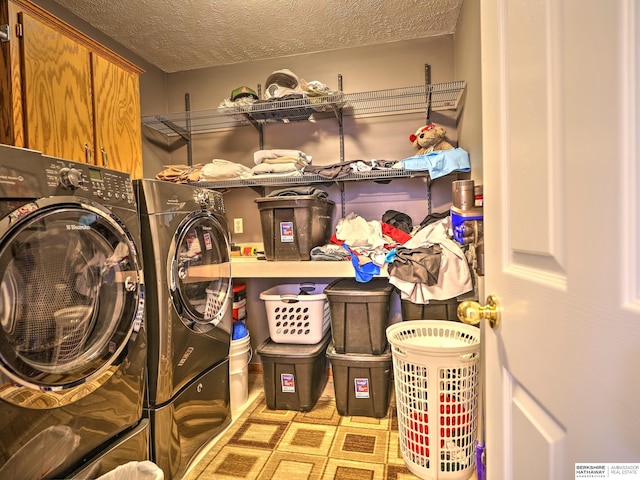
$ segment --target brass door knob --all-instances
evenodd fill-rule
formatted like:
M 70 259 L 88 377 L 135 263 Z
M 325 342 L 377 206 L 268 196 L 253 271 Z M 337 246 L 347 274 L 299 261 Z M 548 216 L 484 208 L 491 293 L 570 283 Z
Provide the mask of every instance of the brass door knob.
M 472 325 L 478 325 L 482 319 L 487 319 L 492 329 L 496 329 L 500 323 L 500 306 L 498 297 L 494 295 L 489 295 L 485 306 L 480 305 L 478 302 L 472 301 L 465 301 L 460 304 L 457 309 L 457 316 L 460 321 Z

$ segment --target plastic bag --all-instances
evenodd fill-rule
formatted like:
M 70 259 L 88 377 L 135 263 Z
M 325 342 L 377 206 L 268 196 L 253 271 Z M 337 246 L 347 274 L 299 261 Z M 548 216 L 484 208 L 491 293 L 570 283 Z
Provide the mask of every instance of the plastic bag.
M 148 460 L 146 461 L 134 461 L 121 465 L 101 476 L 96 480 L 164 480 L 164 473 L 162 469 L 154 463 Z

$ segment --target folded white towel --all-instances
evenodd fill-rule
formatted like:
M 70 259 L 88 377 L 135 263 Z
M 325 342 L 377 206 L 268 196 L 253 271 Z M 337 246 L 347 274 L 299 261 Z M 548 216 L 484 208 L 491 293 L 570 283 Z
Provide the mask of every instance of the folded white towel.
M 286 173 L 300 170 L 297 167 L 296 163 L 288 162 L 290 163 L 262 163 L 252 168 L 253 174 L 257 175 L 261 174 L 270 173 Z
M 251 180 L 261 179 L 265 178 L 266 179 L 276 177 L 298 177 L 303 176 L 301 172 L 296 170 L 296 171 L 287 172 L 281 173 L 274 173 L 256 174 L 252 176 Z
M 267 159 L 276 159 L 282 157 L 293 157 L 303 161 L 305 164 L 310 164 L 312 160 L 312 157 L 299 150 L 281 149 L 271 149 L 269 150 L 259 150 L 254 153 L 254 163 L 257 165 L 261 163 Z
M 252 170 L 244 165 L 221 159 L 214 159 L 202 167 L 200 173 L 200 181 L 209 181 L 233 179 L 237 179 L 250 178 L 253 174 Z

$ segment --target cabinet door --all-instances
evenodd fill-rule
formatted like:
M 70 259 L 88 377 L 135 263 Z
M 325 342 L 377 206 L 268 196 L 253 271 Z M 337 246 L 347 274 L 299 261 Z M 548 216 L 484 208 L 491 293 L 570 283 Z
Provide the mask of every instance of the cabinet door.
M 139 87 L 139 76 L 135 73 L 128 71 L 96 54 L 92 54 L 96 146 L 97 164 L 105 167 L 129 173 L 134 178 L 142 178 L 141 125 Z
M 21 82 L 19 57 L 19 43 L 15 41 L 0 42 L 0 143 L 22 147 L 24 143 L 23 116 L 23 106 L 21 96 Z M 14 23 L 9 19 L 17 19 L 17 11 L 14 3 L 0 0 L 0 24 L 9 25 L 10 36 L 15 32 Z
M 46 154 L 76 161 L 88 161 L 88 150 L 93 149 L 93 131 L 89 53 L 87 49 L 59 31 L 41 22 L 23 11 L 19 16 L 23 32 L 21 47 L 22 92 L 25 118 L 25 146 L 42 152 Z

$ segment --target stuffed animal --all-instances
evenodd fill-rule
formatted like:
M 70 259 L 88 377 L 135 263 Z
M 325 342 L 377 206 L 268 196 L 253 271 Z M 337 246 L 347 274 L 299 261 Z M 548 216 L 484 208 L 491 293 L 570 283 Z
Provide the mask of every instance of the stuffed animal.
M 431 123 L 418 129 L 414 134 L 410 135 L 409 139 L 414 147 L 418 149 L 418 154 L 425 154 L 434 151 L 447 150 L 455 148 L 445 139 L 446 131 L 443 127 Z

